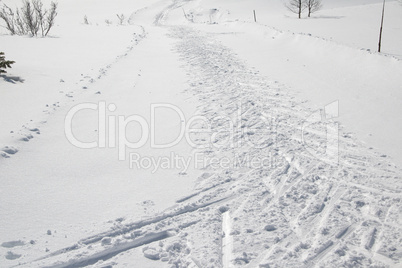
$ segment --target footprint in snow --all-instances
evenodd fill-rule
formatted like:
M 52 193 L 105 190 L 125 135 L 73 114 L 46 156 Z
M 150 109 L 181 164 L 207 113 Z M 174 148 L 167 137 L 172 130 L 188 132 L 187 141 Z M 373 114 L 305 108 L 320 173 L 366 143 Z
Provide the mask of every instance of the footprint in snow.
M 27 135 L 23 136 L 25 137 L 20 138 L 21 141 L 23 141 L 27 142 L 34 137 L 30 134 Z
M 2 247 L 7 248 L 11 248 L 19 246 L 22 246 L 26 244 L 23 241 L 19 240 L 18 241 L 14 241 L 4 242 L 1 244 Z
M 142 202 L 141 201 L 140 205 L 145 206 L 153 206 L 156 204 L 151 200 L 146 200 Z
M 23 255 L 12 253 L 14 252 L 9 251 L 5 257 L 6 259 L 10 260 L 14 260 L 19 258 Z
M 29 131 L 34 132 L 37 134 L 40 134 L 40 130 L 37 128 L 30 128 Z
M 17 153 L 18 151 L 19 150 L 11 146 L 6 146 L 2 148 L 2 151 L 8 155 L 12 155 Z M 4 158 L 4 155 L 3 156 Z

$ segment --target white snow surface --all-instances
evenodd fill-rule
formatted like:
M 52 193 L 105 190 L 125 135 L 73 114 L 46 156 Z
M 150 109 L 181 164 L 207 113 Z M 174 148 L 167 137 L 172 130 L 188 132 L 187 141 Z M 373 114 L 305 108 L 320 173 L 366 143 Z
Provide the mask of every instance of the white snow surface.
M 16 62 L 0 79 L 0 267 L 398 267 L 402 266 L 402 171 L 402 2 L 386 0 L 382 53 L 377 52 L 382 0 L 323 0 L 323 8 L 308 18 L 297 19 L 280 0 L 136 0 L 60 0 L 55 26 L 48 37 L 10 36 L 4 28 L 0 28 L 0 51 L 4 51 L 6 58 Z M 87 144 L 96 142 L 94 148 L 81 148 L 71 143 L 68 134 L 69 126 L 77 140 Z M 151 143 L 167 144 L 183 137 L 169 147 L 157 148 Z M 12 8 L 18 5 L 17 1 L 1 0 Z M 126 20 L 120 26 L 116 14 L 124 14 Z M 137 148 L 125 146 L 139 142 L 145 142 Z M 86 106 L 71 117 L 71 110 Z M 253 9 L 258 19 L 254 23 Z

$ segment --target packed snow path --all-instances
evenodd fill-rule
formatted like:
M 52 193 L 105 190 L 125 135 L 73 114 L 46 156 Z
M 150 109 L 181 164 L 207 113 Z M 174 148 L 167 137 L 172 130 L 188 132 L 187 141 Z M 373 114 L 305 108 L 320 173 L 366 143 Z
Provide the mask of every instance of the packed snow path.
M 229 49 L 216 41 L 215 35 L 198 31 L 190 27 L 164 26 L 176 43 L 172 48 L 181 59 L 182 69 L 186 71 L 188 83 L 184 94 L 191 95 L 197 100 L 197 114 L 208 121 L 214 136 L 195 132 L 192 140 L 207 147 L 194 150 L 194 154 L 201 154 L 206 161 L 193 194 L 177 199 L 177 206 L 143 220 L 127 223 L 117 223 L 112 229 L 83 238 L 66 248 L 51 252 L 36 260 L 21 264 L 20 267 L 79 267 L 83 266 L 106 267 L 122 265 L 123 254 L 139 249 L 146 258 L 153 260 L 152 267 L 397 267 L 401 264 L 402 252 L 400 245 L 402 230 L 401 171 L 388 162 L 388 160 L 347 135 L 336 137 L 338 124 L 330 118 L 333 110 L 311 111 L 301 106 L 284 85 L 258 74 L 258 70 L 250 68 Z M 169 8 L 158 15 L 155 20 L 160 25 L 168 12 Z M 246 158 L 254 159 L 257 166 L 252 165 Z M 207 129 L 206 125 L 200 122 L 197 127 Z M 212 159 L 223 161 L 217 164 Z M 329 152 L 339 153 L 332 156 Z
M 217 149 L 209 148 L 203 152 L 210 158 L 227 156 L 235 159 L 243 155 L 260 159 L 269 155 L 270 165 L 259 168 L 236 167 L 237 169 L 225 168 L 218 171 L 211 168 L 209 175 L 200 179 L 200 190 L 214 186 L 207 194 L 202 194 L 199 199 L 210 197 L 234 197 L 226 206 L 233 220 L 232 234 L 234 240 L 232 261 L 239 266 L 247 264 L 252 268 L 262 264 L 267 266 L 296 267 L 303 263 L 308 267 L 316 265 L 327 267 L 339 267 L 345 265 L 359 265 L 366 266 L 373 264 L 395 266 L 401 260 L 397 251 L 400 232 L 401 189 L 400 170 L 394 168 L 386 160 L 345 135 L 339 139 L 339 162 L 334 165 L 325 163 L 324 157 L 314 157 L 306 143 L 316 143 L 316 150 L 326 150 L 329 129 L 337 125 L 333 122 L 322 122 L 310 125 L 309 142 L 301 139 L 303 125 L 314 111 L 307 111 L 295 102 L 283 86 L 259 76 L 257 72 L 248 68 L 227 49 L 214 40 L 213 35 L 207 35 L 184 28 L 175 28 L 174 33 L 183 40 L 178 50 L 187 64 L 190 76 L 191 88 L 201 102 L 200 113 L 210 119 L 217 133 L 226 123 L 220 118 L 236 118 L 241 113 L 234 139 L 234 144 L 242 144 L 236 148 L 226 142 L 232 138 L 225 132 L 213 142 L 224 145 Z M 255 140 L 254 144 L 262 144 L 263 149 L 259 149 L 246 143 L 247 138 Z M 209 250 L 201 259 L 211 255 Z M 259 138 L 257 130 L 263 130 Z M 193 239 L 195 244 L 200 239 Z M 211 223 L 211 230 L 215 229 Z

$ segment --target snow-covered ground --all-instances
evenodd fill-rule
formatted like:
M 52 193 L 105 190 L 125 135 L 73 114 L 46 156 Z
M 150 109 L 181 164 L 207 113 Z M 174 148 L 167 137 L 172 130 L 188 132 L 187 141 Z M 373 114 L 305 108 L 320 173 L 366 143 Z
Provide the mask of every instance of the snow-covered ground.
M 386 1 L 382 53 L 376 53 L 382 5 L 381 0 L 323 0 L 323 9 L 308 18 L 299 19 L 285 8 L 282 0 L 175 0 L 150 1 L 60 0 L 56 26 L 47 38 L 11 36 L 1 27 L 0 44 L 8 59 L 17 61 L 0 80 L 0 110 L 2 127 L 0 131 L 0 267 L 366 267 L 397 267 L 402 265 L 402 184 L 401 180 L 402 150 L 402 4 L 397 1 Z M 126 21 L 119 26 L 116 14 L 124 14 Z M 16 1 L 2 0 L 11 6 L 16 6 Z M 258 17 L 254 23 L 253 9 Z

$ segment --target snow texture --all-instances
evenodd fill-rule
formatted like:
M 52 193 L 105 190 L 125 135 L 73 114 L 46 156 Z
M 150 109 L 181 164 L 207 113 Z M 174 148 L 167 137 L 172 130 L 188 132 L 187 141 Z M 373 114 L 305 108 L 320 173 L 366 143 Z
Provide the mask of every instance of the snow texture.
M 344 267 L 400 267 L 402 263 L 402 204 L 401 101 L 402 41 L 400 33 L 402 5 L 395 1 L 387 1 L 387 27 L 384 33 L 384 53 L 374 53 L 377 33 L 371 18 L 382 6 L 381 0 L 325 1 L 323 10 L 301 20 L 292 17 L 280 1 L 253 0 L 246 3 L 232 0 L 94 1 L 60 1 L 58 22 L 50 38 L 37 38 L 0 35 L 7 57 L 17 62 L 0 83 L 2 129 L 0 133 L 0 267 Z M 121 146 L 122 140 L 112 140 L 113 134 L 124 132 L 129 138 L 126 142 L 140 139 L 138 126 L 110 130 L 111 126 L 121 123 L 115 115 L 140 115 L 150 122 L 149 106 L 161 103 L 174 104 L 182 109 L 184 119 L 167 112 L 158 115 L 158 142 L 172 142 L 184 120 L 197 116 L 209 124 L 195 121 L 192 127 L 207 131 L 192 132 L 189 138 L 200 147 L 182 141 L 171 147 L 155 149 L 147 143 L 140 148 Z M 88 143 L 105 136 L 108 142 L 91 149 L 76 148 L 68 141 L 65 132 L 67 113 L 78 104 L 97 103 L 96 109 L 87 109 L 76 114 L 72 126 L 78 139 Z M 149 160 L 149 168 L 128 168 L 132 155 Z M 150 159 L 167 159 L 173 155 L 180 165 L 172 168 L 172 161 L 153 163 Z M 186 165 L 185 159 L 203 158 L 202 166 Z M 118 25 L 116 14 L 123 14 L 128 20 Z M 99 123 L 102 116 L 109 121 L 103 129 Z M 258 22 L 254 24 L 253 9 L 257 11 Z M 105 114 L 101 113 L 101 101 L 105 101 Z M 90 24 L 82 23 L 85 15 Z

